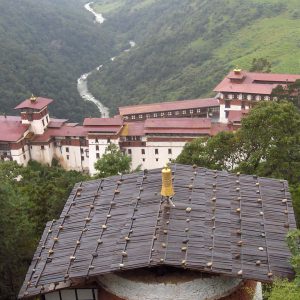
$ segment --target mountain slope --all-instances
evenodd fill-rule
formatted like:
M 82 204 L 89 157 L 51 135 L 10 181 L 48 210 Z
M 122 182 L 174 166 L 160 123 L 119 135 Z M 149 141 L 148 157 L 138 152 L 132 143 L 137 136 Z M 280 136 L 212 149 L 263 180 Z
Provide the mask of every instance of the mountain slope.
M 94 95 L 114 110 L 120 105 L 134 103 L 149 102 L 190 98 L 212 94 L 211 90 L 226 73 L 236 65 L 246 69 L 250 67 L 253 58 L 267 58 L 272 64 L 272 72 L 300 73 L 299 47 L 300 43 L 300 16 L 299 1 L 267 0 L 252 0 L 248 1 L 228 0 L 222 1 L 222 6 L 218 0 L 192 0 L 188 1 L 170 0 L 98 0 L 94 7 L 99 11 L 103 11 L 107 20 L 104 27 L 115 33 L 120 44 L 130 39 L 137 41 L 137 47 L 132 49 L 129 53 L 124 53 L 112 62 L 106 63 L 103 69 L 89 80 L 89 87 Z
M 104 33 L 99 34 L 101 27 L 93 23 L 93 16 L 82 7 L 85 1 L 73 0 L 17 0 L 13 1 L 3 0 L 0 4 L 0 64 L 1 68 L 0 81 L 0 113 L 13 113 L 12 107 L 33 93 L 38 96 L 51 97 L 57 101 L 50 107 L 52 114 L 58 117 L 67 117 L 75 121 L 80 121 L 84 115 L 94 115 L 97 111 L 94 106 L 83 102 L 79 96 L 76 88 L 77 78 L 83 73 L 89 71 L 102 61 L 108 58 L 113 47 L 113 40 Z

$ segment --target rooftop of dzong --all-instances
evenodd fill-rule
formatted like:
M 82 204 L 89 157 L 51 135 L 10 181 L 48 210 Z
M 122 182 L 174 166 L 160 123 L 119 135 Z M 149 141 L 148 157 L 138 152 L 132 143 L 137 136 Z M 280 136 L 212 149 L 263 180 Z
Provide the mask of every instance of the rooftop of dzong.
M 119 107 L 119 112 L 122 116 L 130 114 L 135 114 L 155 112 L 161 112 L 173 110 L 190 109 L 194 108 L 209 107 L 214 107 L 219 106 L 218 100 L 214 98 L 207 98 L 203 99 L 182 100 L 165 102 L 155 103 L 143 104 L 127 106 Z
M 279 85 L 285 85 L 290 83 L 294 83 L 296 80 L 300 79 L 300 75 L 285 74 L 263 73 L 249 72 L 242 70 L 237 69 L 230 72 L 214 89 L 215 92 L 223 92 L 246 93 L 255 94 L 270 95 L 275 87 Z

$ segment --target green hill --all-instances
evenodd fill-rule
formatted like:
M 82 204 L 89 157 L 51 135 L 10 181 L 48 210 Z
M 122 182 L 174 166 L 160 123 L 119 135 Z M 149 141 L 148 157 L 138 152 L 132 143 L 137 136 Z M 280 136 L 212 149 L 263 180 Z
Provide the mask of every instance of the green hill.
M 212 89 L 230 69 L 237 65 L 244 69 L 249 69 L 253 58 L 265 58 L 272 63 L 272 71 L 286 73 L 300 73 L 300 8 L 298 0 L 287 1 L 279 0 L 251 0 L 247 1 L 231 0 L 191 0 L 187 1 L 171 0 L 99 0 L 94 4 L 94 8 L 103 13 L 107 20 L 103 25 L 104 29 L 115 34 L 116 41 L 125 48 L 128 40 L 135 40 L 138 45 L 129 52 L 123 53 L 112 62 L 107 61 L 103 69 L 89 80 L 89 87 L 93 94 L 105 104 L 115 111 L 119 105 L 180 99 L 202 96 L 213 95 Z
M 0 41 L 1 47 L 0 54 L 0 113 L 14 113 L 12 108 L 18 103 L 33 94 L 40 96 L 55 98 L 56 103 L 50 107 L 52 114 L 58 117 L 67 117 L 75 121 L 81 121 L 83 116 L 95 114 L 96 110 L 94 106 L 83 102 L 77 92 L 76 86 L 77 78 L 83 73 L 91 70 L 103 60 L 108 59 L 114 46 L 111 38 L 101 31 L 101 27 L 93 22 L 92 15 L 83 8 L 84 0 L 16 0 L 12 1 L 4 0 L 0 2 Z

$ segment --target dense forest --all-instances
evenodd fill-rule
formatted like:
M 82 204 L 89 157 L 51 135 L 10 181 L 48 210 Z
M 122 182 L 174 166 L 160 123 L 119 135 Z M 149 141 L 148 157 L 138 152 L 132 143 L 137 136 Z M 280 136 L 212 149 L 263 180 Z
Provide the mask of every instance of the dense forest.
M 218 0 L 191 0 L 187 1 L 171 0 L 99 0 L 94 3 L 94 8 L 103 13 L 107 20 L 102 26 L 110 32 L 115 32 L 116 38 L 124 44 L 126 40 L 134 40 L 138 45 L 129 52 L 123 53 L 113 61 L 106 63 L 101 71 L 88 80 L 91 92 L 106 105 L 110 107 L 115 111 L 118 106 L 127 104 L 191 98 L 210 95 L 213 88 L 228 71 L 237 65 L 244 69 L 249 69 L 254 58 L 265 58 L 271 62 L 273 72 L 294 73 L 300 73 L 300 62 L 294 56 L 299 53 L 300 19 L 299 1 L 267 0 L 253 0 L 249 1 L 229 0 L 222 1 L 222 6 Z
M 101 26 L 93 23 L 93 16 L 82 7 L 86 1 L 78 0 L 42 0 L 38 1 L 30 0 L 17 0 L 13 1 L 3 0 L 0 4 L 0 42 L 1 46 L 0 55 L 1 76 L 0 85 L 0 113 L 13 113 L 13 107 L 20 102 L 33 94 L 37 96 L 42 96 L 55 99 L 55 104 L 50 107 L 52 114 L 57 117 L 69 118 L 74 121 L 80 121 L 85 116 L 96 115 L 97 111 L 91 103 L 84 103 L 78 94 L 76 86 L 78 77 L 83 73 L 89 71 L 109 57 L 113 51 L 114 45 L 113 39 L 101 31 Z

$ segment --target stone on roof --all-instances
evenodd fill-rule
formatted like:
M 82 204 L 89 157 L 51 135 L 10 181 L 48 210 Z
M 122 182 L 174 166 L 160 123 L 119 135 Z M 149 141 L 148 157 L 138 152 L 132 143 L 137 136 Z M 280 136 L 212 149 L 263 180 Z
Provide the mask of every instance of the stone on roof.
M 177 164 L 172 166 L 175 195 L 172 200 L 175 208 L 160 195 L 161 185 L 161 169 L 150 170 L 133 174 L 116 176 L 76 184 L 68 199 L 59 219 L 48 223 L 35 254 L 18 297 L 24 298 L 72 286 L 73 284 L 105 274 L 147 267 L 156 267 L 164 265 L 208 273 L 266 282 L 271 282 L 277 277 L 293 277 L 293 271 L 289 261 L 291 255 L 285 241 L 285 237 L 288 231 L 296 228 L 290 193 L 286 181 L 224 172 Z

